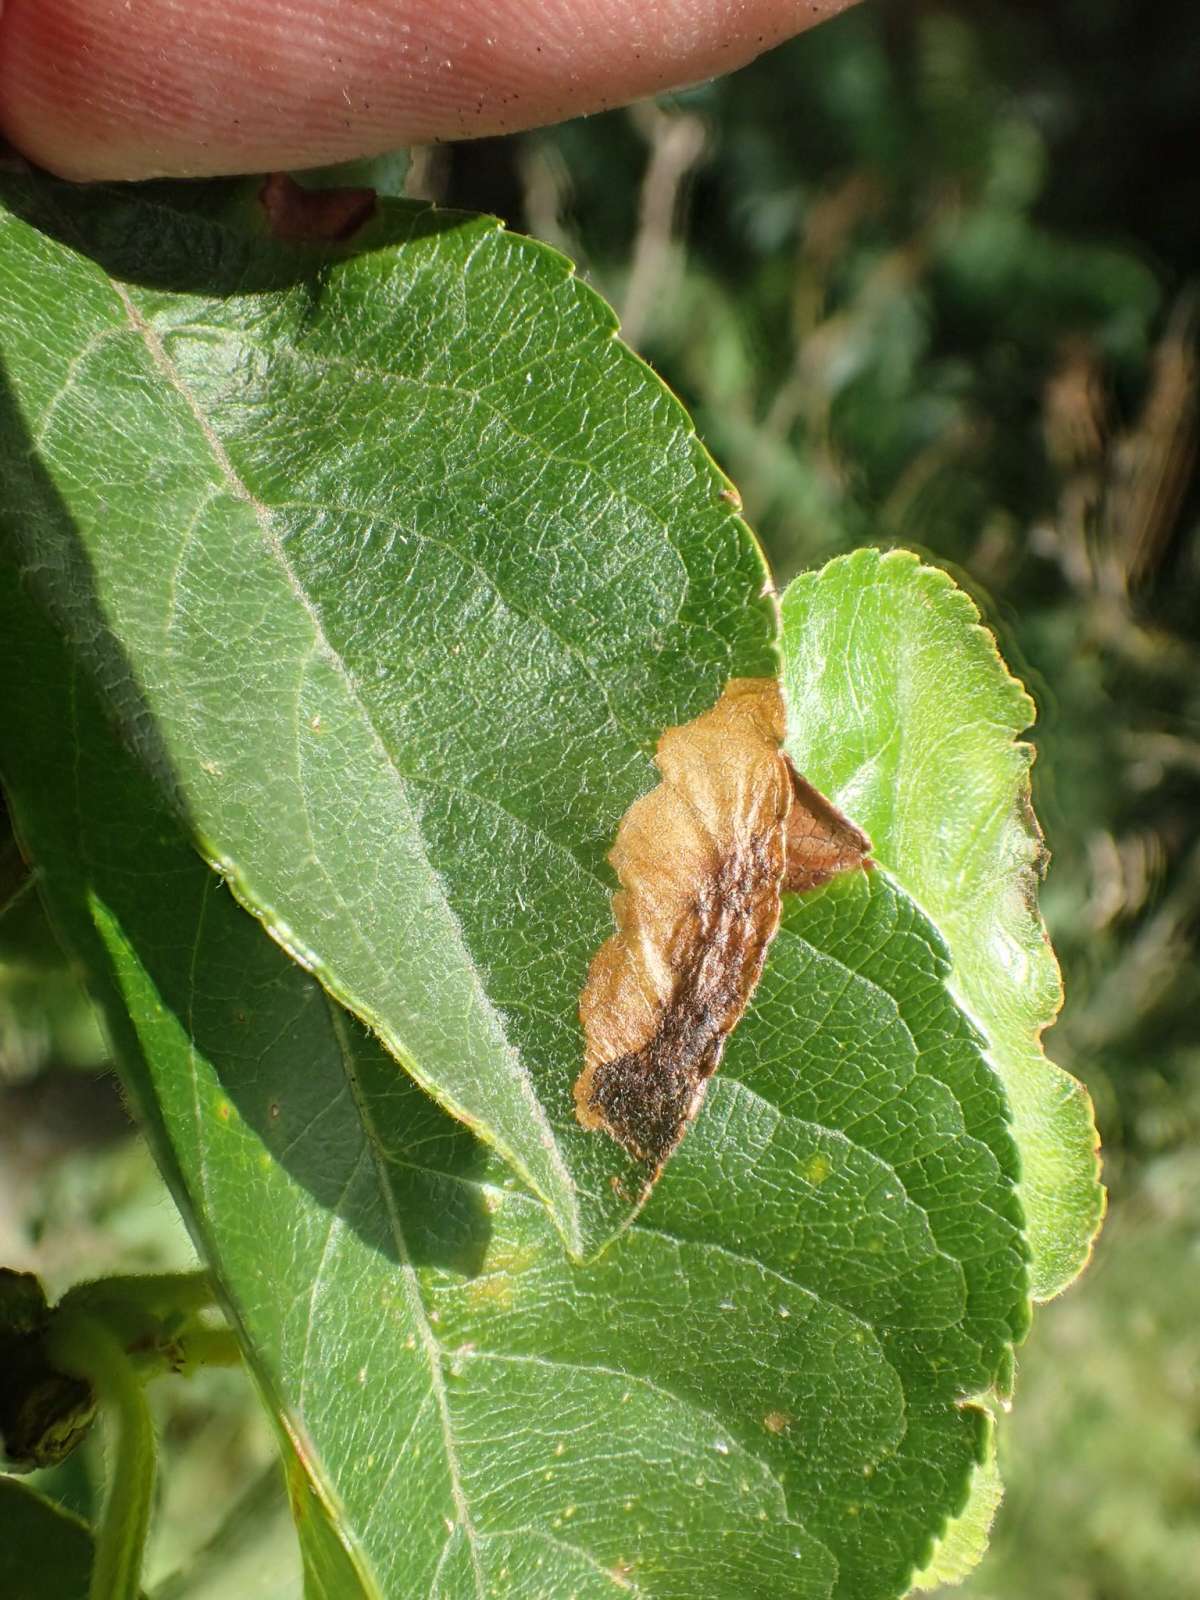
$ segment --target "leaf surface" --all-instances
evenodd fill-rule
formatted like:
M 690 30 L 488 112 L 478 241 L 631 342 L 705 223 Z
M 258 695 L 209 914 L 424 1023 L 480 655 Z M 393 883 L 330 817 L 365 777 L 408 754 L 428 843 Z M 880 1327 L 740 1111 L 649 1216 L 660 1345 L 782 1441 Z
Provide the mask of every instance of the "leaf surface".
M 962 1583 L 973 1571 L 987 1551 L 993 1522 L 1004 1492 L 993 1439 L 987 1454 L 977 1467 L 967 1502 L 962 1512 L 951 1522 L 935 1547 L 932 1559 L 914 1580 L 911 1593 L 926 1593 Z
M 952 951 L 951 990 L 983 1030 L 1011 1105 L 1022 1166 L 1021 1189 L 1032 1249 L 1034 1297 L 1047 1299 L 1072 1280 L 1086 1260 L 1103 1212 L 1092 1105 L 1083 1085 L 1045 1058 L 1039 1037 L 1062 1001 L 1058 968 L 1036 905 L 1036 884 L 1045 853 L 1028 798 L 1032 747 L 1017 740 L 1035 717 L 1031 700 L 1005 667 L 973 603 L 946 574 L 899 550 L 885 555 L 867 548 L 794 580 L 784 598 L 785 687 L 789 710 L 788 751 L 805 776 L 871 836 L 877 858 L 933 920 Z
M 301 1476 L 292 1490 L 313 1593 L 471 1600 L 640 1595 L 646 1600 L 881 1600 L 901 1594 L 967 1496 L 990 1422 L 970 1399 L 1004 1383 L 1027 1317 L 1025 1255 L 1005 1105 L 973 1030 L 947 996 L 945 948 L 925 919 L 882 872 L 850 874 L 809 895 L 790 898 L 761 983 L 698 1120 L 640 1217 L 596 1263 L 572 1265 L 540 1204 L 496 1157 L 401 1074 L 375 1040 L 266 937 L 189 847 L 142 768 L 118 745 L 88 685 L 14 581 L 0 583 L 0 673 L 22 672 L 23 692 L 0 726 L 0 768 L 57 924 L 92 973 L 135 1100 Z
M 87 1600 L 94 1550 L 92 1531 L 82 1520 L 15 1478 L 0 1474 L 0 1592 L 9 1600 Z
M 776 674 L 776 622 L 760 553 L 676 400 L 615 337 L 615 317 L 555 252 L 478 219 L 387 201 L 350 247 L 285 245 L 271 238 L 252 191 L 238 184 L 85 190 L 8 176 L 0 239 L 0 312 L 8 390 L 1 426 L 4 516 L 21 554 L 123 733 L 238 897 L 446 1105 L 503 1153 L 547 1202 L 572 1253 L 592 1252 L 629 1219 L 631 1158 L 577 1125 L 570 1094 L 584 1054 L 577 1009 L 590 958 L 612 929 L 607 853 L 628 804 L 657 780 L 651 757 L 658 734 L 712 705 L 730 677 Z

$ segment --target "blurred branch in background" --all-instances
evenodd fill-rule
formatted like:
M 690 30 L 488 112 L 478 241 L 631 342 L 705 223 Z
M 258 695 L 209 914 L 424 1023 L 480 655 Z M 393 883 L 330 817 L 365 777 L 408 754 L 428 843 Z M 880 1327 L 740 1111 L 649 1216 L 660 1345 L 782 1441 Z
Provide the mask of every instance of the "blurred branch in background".
M 1198 359 L 1197 338 L 1200 331 L 1200 302 L 1191 286 L 1177 298 L 1149 363 L 1147 390 L 1133 423 L 1112 437 L 1102 361 L 1089 342 L 1074 335 L 1064 338 L 1060 360 L 1044 388 L 1044 429 L 1047 455 L 1062 479 L 1057 521 L 1040 530 L 1044 549 L 1058 558 L 1068 580 L 1081 592 L 1109 602 L 1106 619 L 1117 634 L 1136 623 L 1128 603 L 1130 593 L 1149 584 L 1160 569 L 1180 524 L 1180 514 L 1196 459 Z
M 1125 591 L 1148 583 L 1159 572 L 1173 537 L 1178 533 L 1182 506 L 1196 460 L 1197 409 L 1199 372 L 1197 341 L 1200 330 L 1200 296 L 1191 284 L 1176 301 L 1154 355 L 1149 389 L 1135 426 L 1115 442 L 1113 468 L 1101 528 L 1101 544 Z
M 529 232 L 550 244 L 574 261 L 579 271 L 586 272 L 586 263 L 580 242 L 569 218 L 572 190 L 570 174 L 561 154 L 550 140 L 530 138 L 522 140 L 515 153 L 522 188 L 524 213 Z
M 676 233 L 685 182 L 705 150 L 706 132 L 702 118 L 688 112 L 669 114 L 650 102 L 633 106 L 628 114 L 648 146 L 649 156 L 639 195 L 638 224 L 630 267 L 620 308 L 622 338 L 638 349 L 645 326 L 684 271 L 684 249 Z

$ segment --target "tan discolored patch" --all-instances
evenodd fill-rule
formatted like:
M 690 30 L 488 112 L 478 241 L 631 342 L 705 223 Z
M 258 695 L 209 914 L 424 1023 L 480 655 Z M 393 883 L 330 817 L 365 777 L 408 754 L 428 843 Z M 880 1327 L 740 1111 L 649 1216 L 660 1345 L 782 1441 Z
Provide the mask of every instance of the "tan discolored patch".
M 760 975 L 767 947 L 778 927 L 783 887 L 813 888 L 838 872 L 865 864 L 868 841 L 793 770 L 780 748 L 785 720 L 780 687 L 775 679 L 733 679 L 711 710 L 661 736 L 655 755 L 663 782 L 629 806 L 609 857 L 622 887 L 612 898 L 616 931 L 594 956 L 580 1002 L 586 1061 L 574 1089 L 577 1118 L 588 1129 L 603 1128 L 651 1169 L 646 1184 L 652 1183 L 700 1105 L 728 1035 L 740 1018 Z

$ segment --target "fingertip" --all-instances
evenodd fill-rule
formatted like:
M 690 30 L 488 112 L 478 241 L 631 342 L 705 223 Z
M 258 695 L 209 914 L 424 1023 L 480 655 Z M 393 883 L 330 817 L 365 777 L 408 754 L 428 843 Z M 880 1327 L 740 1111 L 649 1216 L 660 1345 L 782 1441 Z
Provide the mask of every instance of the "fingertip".
M 31 160 L 73 180 L 186 176 L 298 168 L 371 155 L 404 145 L 510 132 L 605 108 L 729 70 L 783 39 L 844 8 L 851 0 L 354 0 L 38 0 L 7 0 L 0 12 L 0 131 Z

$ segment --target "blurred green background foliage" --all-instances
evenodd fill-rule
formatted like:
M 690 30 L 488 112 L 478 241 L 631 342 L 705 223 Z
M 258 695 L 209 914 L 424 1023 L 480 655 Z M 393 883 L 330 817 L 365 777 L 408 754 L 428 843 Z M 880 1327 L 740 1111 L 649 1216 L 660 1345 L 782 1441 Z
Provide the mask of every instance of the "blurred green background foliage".
M 1000 1448 L 1009 1489 L 988 1560 L 960 1592 L 978 1600 L 1192 1600 L 1200 1573 L 1200 964 L 1200 495 L 1195 468 L 1200 363 L 1200 37 L 1185 6 L 1112 0 L 873 0 L 734 76 L 662 101 L 514 138 L 414 152 L 408 192 L 490 212 L 561 247 L 621 313 L 625 335 L 681 395 L 711 451 L 732 476 L 783 584 L 795 571 L 862 543 L 905 544 L 948 566 L 972 592 L 1040 704 L 1034 796 L 1054 862 L 1042 896 L 1069 997 L 1048 1049 L 1092 1090 L 1103 1135 L 1112 1213 L 1092 1267 L 1070 1295 L 1038 1316 Z M 52 1291 L 98 1271 L 186 1266 L 190 1251 L 166 1194 L 123 1114 L 83 992 L 53 943 L 10 838 L 0 848 L 0 1224 L 0 1262 L 42 1271 Z M 245 1491 L 253 1516 L 218 1534 L 212 1593 L 291 1594 L 295 1562 L 269 1470 L 270 1444 L 247 1384 L 234 1373 L 157 1386 L 168 1469 L 151 1574 L 162 1580 L 215 1532 L 221 1510 Z M 86 1515 L 98 1492 L 92 1444 L 47 1483 Z

